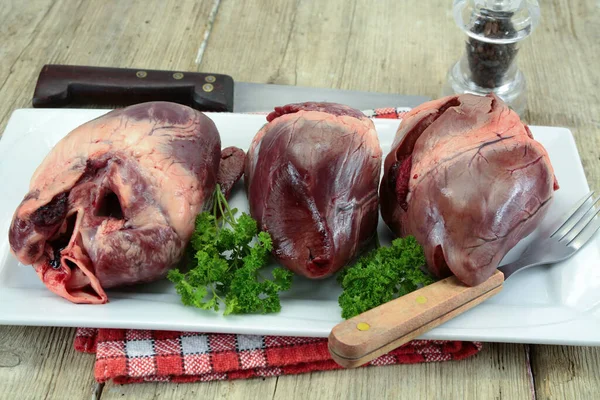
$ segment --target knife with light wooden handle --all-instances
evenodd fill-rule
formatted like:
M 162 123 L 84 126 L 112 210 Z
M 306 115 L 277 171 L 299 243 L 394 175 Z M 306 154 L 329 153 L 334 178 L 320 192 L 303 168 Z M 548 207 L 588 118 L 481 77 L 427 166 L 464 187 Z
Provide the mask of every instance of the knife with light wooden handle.
M 346 368 L 358 367 L 420 336 L 424 333 L 472 308 L 500 291 L 504 281 L 504 274 L 497 270 L 488 280 L 476 286 L 470 287 L 463 284 L 454 276 L 441 280 L 363 313 L 336 325 L 330 333 L 328 343 L 330 354 L 337 363 Z

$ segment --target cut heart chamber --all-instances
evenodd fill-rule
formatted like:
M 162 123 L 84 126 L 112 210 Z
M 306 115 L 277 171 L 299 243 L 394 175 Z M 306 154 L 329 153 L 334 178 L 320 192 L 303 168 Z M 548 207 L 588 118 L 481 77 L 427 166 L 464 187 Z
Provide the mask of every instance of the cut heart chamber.
M 33 175 L 29 191 L 15 212 L 9 233 L 10 249 L 23 264 L 32 264 L 40 278 L 51 291 L 75 303 L 104 303 L 108 300 L 104 289 L 159 279 L 179 261 L 194 229 L 195 216 L 209 204 L 219 178 L 226 180 L 222 186 L 229 189 L 242 173 L 245 153 L 238 149 L 228 149 L 222 153 L 219 133 L 212 120 L 198 111 L 174 103 L 150 102 L 112 111 L 73 130 L 55 146 Z M 226 167 L 224 172 L 219 173 L 220 166 Z

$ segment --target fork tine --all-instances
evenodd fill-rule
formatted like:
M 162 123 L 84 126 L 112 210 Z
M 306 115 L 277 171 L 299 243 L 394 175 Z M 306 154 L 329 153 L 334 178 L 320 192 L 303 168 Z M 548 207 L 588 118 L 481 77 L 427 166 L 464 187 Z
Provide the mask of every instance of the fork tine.
M 594 215 L 584 227 L 567 245 L 568 246 L 573 245 L 577 249 L 578 249 L 585 245 L 595 234 L 600 228 L 600 218 L 596 219 L 594 218 L 600 215 L 600 209 L 598 209 Z
M 569 212 L 564 214 L 563 219 L 559 226 L 550 236 L 551 238 L 558 234 L 562 237 L 571 230 L 578 221 L 578 220 L 573 223 L 571 221 L 574 216 L 578 214 L 587 201 L 591 197 L 594 195 L 594 191 L 591 191 L 578 202 Z
M 580 234 L 595 217 L 597 215 L 597 211 L 595 207 L 596 203 L 600 202 L 600 196 L 592 202 L 591 206 L 587 209 L 585 213 L 575 224 L 572 228 L 559 239 L 559 242 L 566 238 L 568 239 L 568 242 L 570 242 L 579 234 Z

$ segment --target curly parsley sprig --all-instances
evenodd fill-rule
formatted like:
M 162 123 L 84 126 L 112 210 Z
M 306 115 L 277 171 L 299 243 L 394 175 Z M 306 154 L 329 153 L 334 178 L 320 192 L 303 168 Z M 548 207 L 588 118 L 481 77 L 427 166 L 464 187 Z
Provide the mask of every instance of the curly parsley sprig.
M 258 232 L 257 223 L 252 217 L 245 213 L 236 218 L 237 209 L 230 208 L 218 184 L 214 196 L 212 213 L 204 212 L 198 215 L 195 222 L 195 229 L 190 242 L 193 255 L 193 265 L 186 273 L 176 269 L 169 271 L 167 278 L 173 282 L 183 304 L 207 310 L 219 311 L 221 302 L 225 305 L 224 314 L 273 313 L 281 310 L 279 292 L 290 290 L 293 272 L 280 267 L 273 269 L 271 280 L 260 275 L 260 270 L 267 265 L 272 245 L 271 236 L 266 232 Z
M 413 236 L 395 239 L 389 247 L 380 247 L 363 256 L 352 266 L 342 271 L 338 276 L 338 281 L 342 287 L 343 291 L 338 300 L 339 304 L 342 309 L 342 317 L 348 319 L 396 298 L 402 296 L 419 288 L 434 282 L 433 278 L 421 271 L 420 267 L 425 265 L 425 256 L 422 248 Z

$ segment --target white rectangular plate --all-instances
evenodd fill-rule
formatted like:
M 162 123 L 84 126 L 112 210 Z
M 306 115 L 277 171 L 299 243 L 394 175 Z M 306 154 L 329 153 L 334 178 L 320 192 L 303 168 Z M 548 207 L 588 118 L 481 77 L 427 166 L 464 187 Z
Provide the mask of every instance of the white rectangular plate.
M 282 310 L 279 314 L 224 317 L 220 314 L 184 307 L 168 281 L 108 291 L 110 303 L 103 305 L 80 305 L 72 304 L 48 291 L 37 277 L 32 267 L 19 264 L 10 252 L 7 235 L 13 213 L 27 191 L 32 173 L 52 147 L 73 128 L 108 111 L 105 110 L 60 109 L 21 109 L 13 113 L 0 143 L 0 324 L 152 329 L 251 334 L 289 335 L 327 337 L 332 327 L 341 320 L 337 299 L 340 291 L 334 277 L 320 282 L 296 277 L 291 291 L 283 295 Z M 501 293 L 468 312 L 425 334 L 422 338 L 532 343 L 600 345 L 600 234 L 595 239 L 568 261 L 551 266 L 531 268 L 507 280 Z M 541 228 L 568 209 L 589 190 L 572 134 L 567 129 L 533 126 L 532 132 L 548 151 L 561 187 Z M 246 149 L 254 135 L 265 122 L 265 116 L 259 115 L 208 113 L 220 131 L 223 147 L 233 145 Z M 399 122 L 392 120 L 375 120 L 384 154 L 388 152 Z M 238 184 L 230 203 L 242 210 L 248 210 L 245 194 Z M 517 245 L 505 258 L 504 263 L 515 260 L 530 240 L 536 235 L 537 231 Z M 379 231 L 384 243 L 389 242 L 391 234 L 380 220 Z

